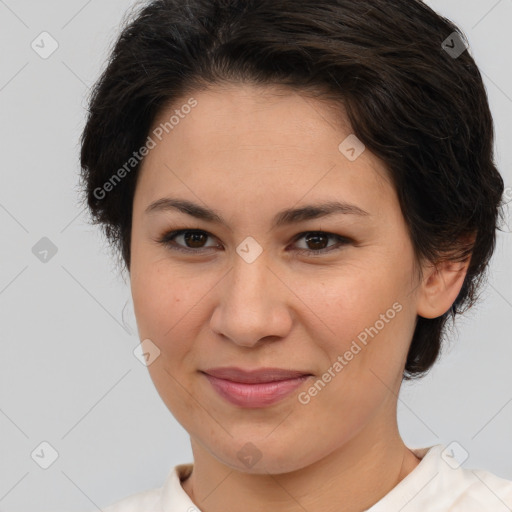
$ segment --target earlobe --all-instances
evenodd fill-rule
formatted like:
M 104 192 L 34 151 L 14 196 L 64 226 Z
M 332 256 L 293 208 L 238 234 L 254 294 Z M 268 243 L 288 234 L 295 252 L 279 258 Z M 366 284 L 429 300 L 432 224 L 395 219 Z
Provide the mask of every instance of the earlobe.
M 457 297 L 461 289 L 464 282 L 469 264 L 469 257 L 465 262 L 445 261 L 430 266 L 425 270 L 418 295 L 417 310 L 417 314 L 422 317 L 431 319 L 439 317 L 448 311 Z

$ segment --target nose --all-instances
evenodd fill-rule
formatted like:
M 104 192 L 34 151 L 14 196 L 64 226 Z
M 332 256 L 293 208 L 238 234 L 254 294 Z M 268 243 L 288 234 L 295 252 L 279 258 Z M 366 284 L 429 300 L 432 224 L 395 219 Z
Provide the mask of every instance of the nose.
M 278 272 L 269 266 L 267 260 L 262 255 L 255 261 L 249 264 L 237 255 L 232 269 L 219 284 L 219 299 L 210 321 L 212 330 L 240 346 L 251 347 L 257 344 L 260 340 L 273 341 L 286 336 L 292 328 L 293 320 L 290 305 L 293 294 L 278 276 Z

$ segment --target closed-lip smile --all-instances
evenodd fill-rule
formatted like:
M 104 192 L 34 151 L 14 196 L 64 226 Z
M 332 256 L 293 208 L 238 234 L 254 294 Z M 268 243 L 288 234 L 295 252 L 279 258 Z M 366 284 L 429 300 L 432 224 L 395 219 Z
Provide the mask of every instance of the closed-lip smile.
M 311 372 L 299 370 L 290 370 L 278 368 L 265 367 L 252 370 L 247 370 L 236 367 L 218 367 L 200 371 L 208 380 L 215 391 L 222 397 L 231 403 L 238 406 L 252 408 L 268 406 L 279 401 L 296 389 L 307 379 L 312 376 Z

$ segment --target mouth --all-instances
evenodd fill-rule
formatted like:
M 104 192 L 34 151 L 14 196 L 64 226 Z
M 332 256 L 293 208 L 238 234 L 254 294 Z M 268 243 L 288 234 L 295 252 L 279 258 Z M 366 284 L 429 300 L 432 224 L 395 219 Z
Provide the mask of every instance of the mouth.
M 276 368 L 261 368 L 253 370 L 245 370 L 233 367 L 225 368 L 214 368 L 199 372 L 204 375 L 218 395 L 229 402 L 240 407 L 257 408 L 271 405 L 283 399 L 300 386 L 313 375 L 307 371 L 291 370 Z

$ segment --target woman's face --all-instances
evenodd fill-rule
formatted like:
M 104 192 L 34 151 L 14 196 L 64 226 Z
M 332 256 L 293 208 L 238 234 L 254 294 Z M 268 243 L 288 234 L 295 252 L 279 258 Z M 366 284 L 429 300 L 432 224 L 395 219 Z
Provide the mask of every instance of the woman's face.
M 359 440 L 381 439 L 392 433 L 398 392 L 409 344 L 414 330 L 418 304 L 418 284 L 411 243 L 395 192 L 379 159 L 356 144 L 349 127 L 343 125 L 327 105 L 288 91 L 243 85 L 213 88 L 196 94 L 162 113 L 153 128 L 175 116 L 166 129 L 153 131 L 154 146 L 144 160 L 134 197 L 130 272 L 134 306 L 141 340 L 149 339 L 161 351 L 148 369 L 165 404 L 198 446 L 219 461 L 240 471 L 282 473 L 302 468 Z M 283 379 L 280 384 L 234 384 L 205 375 L 210 369 L 233 367 L 248 371 L 266 368 L 293 370 L 310 377 Z M 337 202 L 344 206 L 328 215 L 284 214 L 281 212 Z M 194 203 L 196 212 L 213 209 L 219 218 L 199 218 L 171 206 L 169 199 Z M 200 230 L 166 238 L 174 230 Z M 268 372 L 259 376 L 267 381 L 272 378 Z

